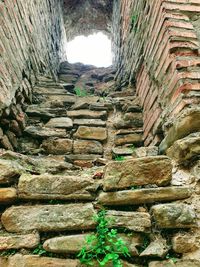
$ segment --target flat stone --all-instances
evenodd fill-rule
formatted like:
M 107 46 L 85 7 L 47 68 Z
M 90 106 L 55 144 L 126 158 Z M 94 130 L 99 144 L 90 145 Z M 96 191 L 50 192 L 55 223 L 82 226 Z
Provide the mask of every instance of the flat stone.
M 78 75 L 68 74 L 60 74 L 59 77 L 59 79 L 67 83 L 75 83 L 77 81 L 78 77 Z
M 192 191 L 190 187 L 166 187 L 162 188 L 157 188 L 139 189 L 127 190 L 114 192 L 104 193 L 105 192 L 100 193 L 98 200 L 101 204 L 106 205 L 133 205 L 147 203 L 162 202 L 183 199 L 187 198 L 191 196 L 193 191 Z
M 46 139 L 42 142 L 42 146 L 41 146 L 47 154 L 51 154 L 60 155 L 71 153 L 73 148 L 73 141 L 71 139 L 61 138 L 48 138 L 50 139 Z
M 36 256 L 38 255 L 26 255 L 16 254 L 16 255 L 6 258 L 0 257 L 0 266 L 3 267 L 39 267 L 44 266 L 49 267 L 53 266 L 54 267 L 81 267 L 80 263 L 78 260 L 64 259 L 55 258 Z
M 19 176 L 23 170 L 23 169 L 17 162 L 9 160 L 0 159 L 0 184 L 8 184 L 16 180 Z
M 179 163 L 182 163 L 190 161 L 193 159 L 198 158 L 200 154 L 200 132 L 196 133 L 191 134 L 184 138 L 176 141 L 167 151 L 167 155 L 175 160 Z
M 45 127 L 54 128 L 66 128 L 68 129 L 73 127 L 73 123 L 71 119 L 67 117 L 60 117 L 58 118 L 53 118 L 48 121 L 49 122 L 45 124 Z
M 132 127 L 142 127 L 143 125 L 143 116 L 141 112 L 139 113 L 127 113 L 122 117 L 117 118 L 114 122 L 114 124 L 113 124 L 116 129 L 120 129 Z
M 135 159 L 128 160 L 119 162 L 114 162 L 108 163 L 105 169 L 103 186 L 105 191 L 109 191 L 109 190 L 126 188 L 134 186 L 141 185 L 155 184 L 161 186 L 169 184 L 171 180 L 172 174 L 172 166 L 171 162 L 169 158 L 164 156 L 160 156 L 156 157 L 150 157 Z
M 49 137 L 67 137 L 67 134 L 65 129 L 53 129 L 45 127 L 35 126 L 29 126 L 25 128 L 25 132 L 30 135 L 34 137 L 40 137 L 44 138 Z
M 147 147 L 143 147 L 135 148 L 133 151 L 132 156 L 135 158 L 145 157 L 152 156 L 157 156 L 158 154 L 158 147 L 154 146 L 151 146 Z
M 101 143 L 97 141 L 83 140 L 76 140 L 78 141 L 74 141 L 73 150 L 74 153 L 77 154 L 84 154 L 82 153 L 91 154 L 89 153 L 96 154 L 103 154 L 103 147 Z
M 66 155 L 65 158 L 66 161 L 72 163 L 75 161 L 81 160 L 84 161 L 93 161 L 97 159 L 98 158 L 102 157 L 102 155 L 90 154 L 68 154 L 70 155 Z
M 198 260 L 187 259 L 185 260 L 179 260 L 177 259 L 175 263 L 173 260 L 161 261 L 157 261 L 151 262 L 149 263 L 149 267 L 199 267 L 200 265 L 200 261 Z
M 17 192 L 15 188 L 0 188 L 0 203 L 7 203 L 14 202 L 17 198 Z
M 54 199 L 77 200 L 93 200 L 95 197 L 94 193 L 97 189 L 98 186 L 95 184 L 94 180 L 86 176 L 82 177 L 71 176 L 61 175 L 63 176 L 46 174 L 42 175 L 34 175 L 24 174 L 19 178 L 18 190 L 19 198 L 26 199 Z
M 78 130 L 77 131 L 74 135 L 74 137 L 81 139 L 97 140 L 102 141 L 103 141 L 107 139 L 107 130 L 105 128 L 97 127 L 91 127 L 83 126 L 79 126 Z
M 167 130 L 167 133 L 165 137 L 161 143 L 159 147 L 160 152 L 163 153 L 177 140 L 185 137 L 190 134 L 194 132 L 199 132 L 200 130 L 200 107 L 192 107 L 194 108 L 190 108 L 184 109 L 182 113 L 180 113 L 178 118 L 172 123 L 171 124 L 171 128 Z
M 131 231 L 142 232 L 148 232 L 150 227 L 151 227 L 151 218 L 149 213 L 145 212 L 127 212 L 121 211 L 109 210 L 108 209 L 106 217 L 110 219 L 109 227 L 125 228 L 131 230 Z
M 198 249 L 198 244 L 199 236 L 194 234 L 195 233 L 190 233 L 184 232 L 186 233 L 178 233 L 173 236 L 172 241 L 172 246 L 173 250 L 177 253 L 182 253 L 180 254 L 192 252 Z
M 96 213 L 92 205 L 92 204 L 68 204 L 64 205 L 46 205 L 26 206 L 26 208 L 23 206 L 14 206 L 7 209 L 2 215 L 1 220 L 3 225 L 8 232 L 24 232 L 33 230 L 37 230 L 41 232 L 57 231 L 74 230 L 79 230 L 94 229 L 95 225 L 93 217 Z
M 123 147 L 116 147 L 112 148 L 112 150 L 113 154 L 118 155 L 131 155 L 133 153 L 133 149 L 132 149 L 129 147 L 121 146 Z
M 140 255 L 140 257 L 157 257 L 164 258 L 168 252 L 169 250 L 169 246 L 167 244 L 166 240 L 161 237 L 162 236 L 157 236 L 154 241 L 151 242 L 147 247 Z
M 156 205 L 151 208 L 151 211 L 157 227 L 162 228 L 189 228 L 197 226 L 196 221 L 196 216 L 195 212 L 191 206 L 184 204 L 175 203 L 171 204 L 164 204 Z
M 82 248 L 85 242 L 86 245 L 86 239 L 90 233 L 88 234 L 84 234 L 67 236 L 57 237 L 49 239 L 44 242 L 43 246 L 46 251 L 56 253 L 71 254 L 75 254 L 79 252 Z M 131 236 L 129 236 L 124 234 L 118 234 L 118 237 L 122 238 L 123 240 L 126 244 L 129 249 L 129 253 L 133 256 L 137 256 L 138 254 L 136 247 L 137 246 L 142 246 L 143 239 L 140 234 L 135 233 Z
M 87 96 L 85 97 L 78 97 L 77 100 L 73 106 L 71 106 L 71 110 L 77 110 L 84 109 L 88 109 L 91 103 L 96 103 L 99 97 L 95 96 Z
M 141 132 L 137 132 L 135 133 L 123 135 L 117 135 L 116 134 L 115 139 L 114 141 L 115 145 L 120 146 L 126 144 L 141 144 L 143 140 L 143 133 Z
M 65 114 L 66 114 L 66 109 L 60 108 L 56 108 L 44 107 L 37 105 L 29 105 L 26 110 L 26 114 L 30 116 L 37 116 L 47 118 L 52 118 L 57 117 L 61 115 L 61 116 Z
M 67 111 L 67 115 L 68 117 L 77 118 L 94 119 L 106 119 L 107 117 L 107 112 L 105 111 L 95 111 L 83 109 L 81 110 L 77 110 Z
M 8 234 L 10 233 L 3 234 L 1 232 L 0 237 L 0 250 L 18 249 L 25 248 L 32 248 L 36 247 L 39 243 L 40 241 L 40 237 L 38 233 L 25 234 L 21 235 L 15 234 Z
M 102 126 L 102 127 L 106 126 L 106 122 L 99 119 L 74 119 L 74 125 L 87 126 Z

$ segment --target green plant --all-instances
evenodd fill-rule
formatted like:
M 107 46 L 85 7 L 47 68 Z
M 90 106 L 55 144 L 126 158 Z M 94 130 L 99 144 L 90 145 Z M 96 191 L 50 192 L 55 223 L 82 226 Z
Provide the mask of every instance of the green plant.
M 0 256 L 9 256 L 13 255 L 17 253 L 17 250 L 13 249 L 11 249 L 4 251 L 0 252 Z
M 165 258 L 172 261 L 174 263 L 176 263 L 178 261 L 178 257 L 177 259 L 174 255 L 172 255 L 169 253 L 168 253 Z
M 52 199 L 47 202 L 50 204 L 63 204 L 63 201 L 61 200 Z
M 37 255 L 41 255 L 39 256 L 46 255 L 47 255 L 47 251 L 43 248 L 42 244 L 39 244 L 32 252 L 32 254 Z
M 115 156 L 114 160 L 117 161 L 124 161 L 125 159 L 125 157 L 123 156 Z
M 84 89 L 78 88 L 80 87 L 75 87 L 75 89 L 74 89 L 77 96 L 82 97 L 88 96 L 88 94 L 86 90 Z
M 130 255 L 127 247 L 122 239 L 117 237 L 117 229 L 108 229 L 109 221 L 106 217 L 106 211 L 102 209 L 94 219 L 97 224 L 96 229 L 96 233 L 88 236 L 86 239 L 86 244 L 81 250 L 78 255 L 78 257 L 82 263 L 88 266 L 92 266 L 96 260 L 99 264 L 99 266 L 106 266 L 107 262 L 112 262 L 114 267 L 122 267 L 120 259 L 120 254 L 126 257 Z
M 139 15 L 139 14 L 135 12 L 131 17 L 131 26 L 134 32 L 136 33 L 137 29 L 137 27 L 136 27 Z

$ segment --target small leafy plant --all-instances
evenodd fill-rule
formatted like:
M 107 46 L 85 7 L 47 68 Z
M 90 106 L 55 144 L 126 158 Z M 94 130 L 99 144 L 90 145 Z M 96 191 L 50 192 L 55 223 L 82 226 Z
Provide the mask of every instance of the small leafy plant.
M 87 91 L 84 89 L 78 88 L 80 87 L 75 87 L 75 89 L 74 89 L 77 96 L 82 97 L 84 97 L 88 95 Z
M 17 253 L 17 250 L 13 249 L 11 249 L 4 251 L 0 252 L 0 256 L 11 256 Z
M 125 159 L 125 157 L 123 156 L 115 156 L 114 160 L 115 158 L 115 161 L 124 161 Z
M 39 255 L 40 256 L 48 254 L 47 253 L 47 251 L 43 248 L 42 244 L 39 244 L 33 251 L 32 253 L 35 255 Z
M 81 263 L 87 266 L 92 266 L 96 260 L 99 264 L 99 266 L 106 266 L 106 264 L 112 262 L 113 267 L 122 267 L 122 264 L 120 260 L 120 254 L 126 257 L 130 257 L 129 251 L 123 240 L 117 236 L 117 230 L 108 228 L 109 221 L 106 217 L 106 211 L 102 209 L 94 219 L 96 221 L 97 225 L 95 234 L 89 235 L 86 239 L 86 244 L 81 250 L 78 255 L 79 260 L 80 259 Z

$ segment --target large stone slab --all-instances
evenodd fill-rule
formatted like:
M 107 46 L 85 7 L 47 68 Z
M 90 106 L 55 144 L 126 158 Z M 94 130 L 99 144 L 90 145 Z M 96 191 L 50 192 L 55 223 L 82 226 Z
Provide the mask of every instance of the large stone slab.
M 17 162 L 9 160 L 0 159 L 0 184 L 7 184 L 13 182 L 21 173 L 23 169 Z
M 91 200 L 95 198 L 95 192 L 98 186 L 95 184 L 94 180 L 86 176 L 85 177 L 79 176 L 51 175 L 47 174 L 41 175 L 34 175 L 24 174 L 19 178 L 18 191 L 19 197 L 25 199 L 59 199 L 74 200 L 72 199 L 79 200 Z
M 68 129 L 73 127 L 73 123 L 71 119 L 67 117 L 60 117 L 58 118 L 51 118 L 45 125 L 45 127 L 54 128 L 66 128 Z
M 49 139 L 45 139 L 42 143 L 42 146 L 41 146 L 44 150 L 45 153 L 49 154 L 60 155 L 67 154 L 72 152 L 73 145 L 73 141 L 71 139 L 61 138 L 47 138 Z
M 107 132 L 106 128 L 97 127 L 93 127 L 79 126 L 78 130 L 77 131 L 74 135 L 74 137 L 81 139 L 97 140 L 102 141 L 106 140 L 107 138 Z
M 64 115 L 65 113 L 66 115 L 66 109 L 62 108 L 54 108 L 43 106 L 35 105 L 31 105 L 27 107 L 26 111 L 27 115 L 32 116 L 42 117 L 47 118 L 52 118 Z
M 183 260 L 178 260 L 178 259 L 175 261 L 174 262 L 172 259 L 165 261 L 157 261 L 151 262 L 149 263 L 149 267 L 199 267 L 200 265 L 200 261 L 198 260 L 187 259 Z
M 94 119 L 106 119 L 107 115 L 107 112 L 105 111 L 95 111 L 83 109 L 81 110 L 77 110 L 67 111 L 67 115 L 68 117 L 77 118 Z
M 7 203 L 14 202 L 17 198 L 17 192 L 15 188 L 0 188 L 0 203 Z
M 148 232 L 150 227 L 151 227 L 151 221 L 150 214 L 145 212 L 127 212 L 111 210 L 109 211 L 107 211 L 107 217 L 110 220 L 109 227 L 126 228 L 133 231 L 140 232 Z
M 95 225 L 93 217 L 96 213 L 92 205 L 93 204 L 70 204 L 66 205 L 49 205 L 23 206 L 14 206 L 7 209 L 2 215 L 1 220 L 3 225 L 8 232 L 23 232 L 27 231 L 36 230 L 43 232 L 56 231 L 71 230 L 75 230 L 94 229 Z
M 81 267 L 81 265 L 79 261 L 77 260 L 67 259 L 63 259 L 46 257 L 42 257 L 35 255 L 26 255 L 16 254 L 16 255 L 6 258 L 0 257 L 0 266 L 3 267 L 39 267 L 43 266 L 50 267 Z
M 74 141 L 73 150 L 74 153 L 77 154 L 103 154 L 103 147 L 101 143 L 97 141 L 83 140 L 76 140 L 78 141 Z
M 126 188 L 134 186 L 141 185 L 155 184 L 161 186 L 169 184 L 171 180 L 172 165 L 170 159 L 164 156 L 160 156 L 156 157 L 149 157 L 136 159 L 126 160 L 128 161 L 114 162 L 108 163 L 105 169 L 103 185 L 105 191 L 109 191 L 109 190 Z
M 106 121 L 105 121 L 98 119 L 74 119 L 74 125 L 87 126 L 100 126 L 105 127 L 106 125 Z
M 133 205 L 145 203 L 163 202 L 168 201 L 183 199 L 190 197 L 192 193 L 192 189 L 189 187 L 166 187 L 162 188 L 158 188 L 138 189 L 128 190 L 113 192 L 104 193 L 104 192 L 100 193 L 99 197 L 98 199 L 99 203 L 106 205 L 114 205 L 112 206 L 119 205 Z
M 175 203 L 173 204 L 162 204 L 153 206 L 151 210 L 154 219 L 157 226 L 157 227 L 162 228 L 189 228 L 197 226 L 196 219 L 196 215 L 194 210 L 191 206 L 184 204 Z
M 38 233 L 25 234 L 21 235 L 15 234 L 1 233 L 0 236 L 0 250 L 18 249 L 25 248 L 32 248 L 36 247 L 39 243 L 40 241 L 40 237 Z
M 143 133 L 141 132 L 137 132 L 135 133 L 124 135 L 116 135 L 114 143 L 116 144 L 114 145 L 120 146 L 126 144 L 138 144 L 142 143 L 143 139 Z
M 29 126 L 25 128 L 25 132 L 30 135 L 34 137 L 40 137 L 44 138 L 51 137 L 67 137 L 67 134 L 65 129 L 53 129 L 45 127 L 35 126 Z
M 46 240 L 44 244 L 43 245 L 44 249 L 49 252 L 59 253 L 68 254 L 75 254 L 79 252 L 82 249 L 83 245 L 86 245 L 86 238 L 92 233 L 87 233 L 89 234 L 72 235 L 68 236 L 57 237 Z M 143 242 L 143 239 L 140 234 L 135 233 L 132 235 L 118 234 L 118 237 L 122 238 L 124 242 L 125 242 L 129 249 L 130 254 L 137 257 L 138 253 L 136 247 L 137 246 L 142 246 Z
M 190 161 L 192 159 L 198 158 L 200 154 L 200 132 L 196 133 L 194 133 L 182 139 L 176 141 L 167 151 L 167 155 L 175 160 L 179 163 L 182 163 Z

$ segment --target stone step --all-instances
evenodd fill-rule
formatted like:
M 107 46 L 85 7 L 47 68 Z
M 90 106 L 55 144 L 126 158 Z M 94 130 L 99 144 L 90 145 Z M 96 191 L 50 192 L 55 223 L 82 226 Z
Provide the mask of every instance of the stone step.
M 62 128 L 71 129 L 73 127 L 73 123 L 71 119 L 67 117 L 60 117 L 56 118 L 53 118 L 48 121 L 45 125 L 45 127 L 52 128 Z
M 119 135 L 116 135 L 115 138 L 114 142 L 116 146 L 121 146 L 126 144 L 130 144 L 141 145 L 143 141 L 143 132 L 135 132 L 135 133 Z
M 64 204 L 60 205 L 44 205 L 26 206 L 26 208 L 23 206 L 13 206 L 7 209 L 2 215 L 1 220 L 3 225 L 8 232 L 14 232 L 18 233 L 23 232 L 27 232 L 33 230 L 38 230 L 39 232 L 72 231 L 91 230 L 95 228 L 95 223 L 93 218 L 97 213 L 94 209 L 92 204 Z M 109 221 L 109 227 L 124 228 L 128 229 L 132 231 L 141 232 L 149 232 L 151 225 L 150 213 L 144 212 L 133 212 L 111 211 L 107 211 L 107 217 Z
M 73 143 L 73 153 L 76 154 L 96 154 L 100 155 L 103 154 L 103 147 L 101 143 L 97 141 L 89 140 L 75 140 Z
M 78 200 L 95 200 L 95 194 L 99 186 L 97 182 L 88 176 L 73 176 L 61 175 L 63 176 L 46 174 L 42 175 L 36 175 L 24 174 L 19 178 L 18 190 L 18 194 L 19 198 L 24 199 L 49 199 Z
M 74 163 L 77 161 L 93 162 L 94 161 L 97 159 L 102 157 L 102 155 L 96 154 L 68 154 L 70 155 L 65 155 L 65 159 L 67 162 Z
M 168 157 L 162 156 L 158 156 L 154 157 L 149 157 L 127 160 L 119 162 L 112 162 L 108 163 L 105 169 L 103 184 L 104 191 L 116 190 L 129 188 L 134 186 L 151 185 L 155 184 L 159 186 L 165 186 L 171 182 L 172 174 L 172 166 L 171 161 Z
M 72 153 L 73 147 L 73 140 L 65 138 L 48 138 L 44 140 L 43 141 L 41 147 L 43 153 L 46 154 L 60 155 L 64 155 L 70 153 Z
M 166 187 L 162 188 L 152 188 L 136 189 L 113 192 L 105 193 L 104 192 L 100 193 L 98 200 L 98 202 L 104 205 L 110 206 L 131 205 L 160 202 L 165 202 L 174 200 L 178 200 L 188 198 L 190 197 L 193 191 L 190 187 Z
M 98 126 L 105 127 L 106 125 L 106 121 L 105 121 L 98 119 L 74 119 L 73 123 L 75 124 L 73 125 L 84 126 Z
M 0 233 L 0 248 L 1 252 L 3 250 L 15 249 L 28 248 L 26 249 L 35 248 L 40 242 L 40 237 L 38 233 L 37 232 L 28 234 L 20 234 L 22 235 L 16 234 L 6 233 L 2 232 L 4 233 Z
M 68 236 L 56 237 L 46 240 L 43 245 L 44 249 L 49 252 L 67 254 L 75 254 L 79 252 L 86 243 L 86 238 L 91 234 L 95 234 L 93 233 L 87 233 L 89 234 L 72 235 Z M 118 233 L 118 237 L 123 239 L 122 240 L 125 242 L 129 249 L 129 253 L 133 256 L 138 256 L 138 252 L 136 248 L 136 246 L 142 246 L 144 239 L 141 234 L 135 233 L 131 234 L 133 235 L 119 234 Z
M 119 147 L 114 147 L 112 148 L 112 152 L 114 155 L 123 156 L 128 155 L 132 155 L 134 150 L 134 149 L 129 146 L 130 147 L 125 146 L 121 146 Z
M 29 105 L 26 110 L 26 114 L 29 116 L 34 116 L 44 118 L 52 118 L 61 116 L 66 115 L 66 109 L 64 108 L 55 108 L 47 107 L 39 105 Z
M 51 267 L 49 266 L 56 267 L 81 267 L 81 265 L 79 261 L 77 260 L 68 259 L 64 259 L 45 257 L 41 257 L 37 255 L 26 255 L 16 254 L 16 255 L 8 257 L 9 258 L 4 257 L 0 257 L 0 266 L 3 267 L 37 267 L 46 266 Z
M 0 188 L 0 203 L 2 204 L 6 203 L 5 204 L 14 202 L 17 198 L 17 192 L 15 188 Z
M 76 132 L 73 136 L 76 138 L 90 140 L 105 141 L 107 138 L 107 130 L 106 128 L 96 127 L 79 126 L 77 131 Z
M 77 118 L 94 119 L 104 119 L 104 121 L 107 117 L 107 112 L 105 111 L 95 111 L 84 109 L 80 110 L 75 110 L 67 111 L 67 115 L 68 117 Z
M 2 215 L 1 220 L 3 225 L 8 232 L 27 232 L 33 230 L 37 230 L 41 232 L 59 231 L 72 230 L 78 230 L 94 229 L 95 225 L 93 218 L 96 213 L 94 209 L 92 204 L 68 204 L 64 205 L 46 205 L 26 206 L 26 208 L 23 206 L 13 206 L 7 209 Z
M 62 89 L 59 85 L 56 89 L 56 85 L 55 87 L 49 87 L 35 86 L 33 89 L 33 94 L 37 93 L 36 94 L 44 95 L 48 94 L 47 95 L 51 94 L 49 95 L 58 95 L 56 94 L 63 95 L 61 94 L 65 95 L 67 94 L 67 90 L 63 88 Z
M 55 137 L 59 137 L 63 138 L 68 137 L 67 133 L 65 129 L 47 128 L 48 127 L 34 126 L 29 126 L 25 128 L 24 132 L 31 136 L 40 138 Z
M 197 227 L 197 217 L 193 207 L 182 203 L 173 203 L 171 204 L 162 204 L 156 205 L 151 208 L 151 212 L 155 221 L 157 227 L 160 228 L 188 228 Z

